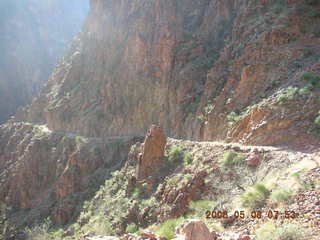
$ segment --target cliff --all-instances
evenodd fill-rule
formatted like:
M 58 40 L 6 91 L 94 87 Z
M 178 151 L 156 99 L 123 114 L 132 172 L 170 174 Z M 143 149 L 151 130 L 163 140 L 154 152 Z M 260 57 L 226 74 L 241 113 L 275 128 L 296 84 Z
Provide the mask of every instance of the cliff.
M 29 110 L 20 114 L 16 121 L 25 120 L 47 124 L 50 129 L 74 132 L 89 136 L 142 135 L 151 124 L 156 123 L 160 124 L 169 136 L 208 140 L 221 140 L 226 139 L 253 144 L 289 144 L 303 147 L 301 143 L 310 142 L 317 143 L 310 129 L 319 110 L 317 103 L 319 91 L 318 87 L 308 88 L 308 81 L 303 80 L 303 72 L 312 73 L 319 79 L 319 59 L 318 54 L 319 34 L 318 25 L 320 19 L 313 14 L 319 10 L 318 5 L 309 5 L 302 1 L 196 1 L 184 1 L 180 3 L 169 1 L 91 1 L 91 10 L 81 35 L 74 44 L 73 49 L 67 57 L 60 63 L 40 97 L 30 106 Z M 297 91 L 283 101 L 277 100 L 286 94 L 290 85 Z
M 23 106 L 31 102 L 32 98 L 38 94 L 43 85 L 49 77 L 57 62 L 65 53 L 65 51 L 69 46 L 72 39 L 80 29 L 83 20 L 88 11 L 88 3 L 85 1 L 70 1 L 66 2 L 61 0 L 51 1 L 47 0 L 43 1 L 27 0 L 20 1 L 16 0 L 0 2 L 0 28 L 1 32 L 0 45 L 1 56 L 0 57 L 0 102 L 5 104 L 1 104 L 0 109 L 0 123 L 4 122 L 15 113 L 18 107 Z

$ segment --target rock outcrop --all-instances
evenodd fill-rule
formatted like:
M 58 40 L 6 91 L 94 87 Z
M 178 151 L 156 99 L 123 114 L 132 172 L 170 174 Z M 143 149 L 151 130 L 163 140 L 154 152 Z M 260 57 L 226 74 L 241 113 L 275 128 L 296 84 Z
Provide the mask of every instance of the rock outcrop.
M 158 173 L 160 169 L 164 167 L 165 161 L 164 161 L 166 141 L 166 137 L 162 130 L 159 126 L 153 125 L 149 130 L 146 136 L 144 141 L 142 153 L 140 156 L 139 161 L 137 167 L 137 177 L 136 175 L 138 181 L 142 180 L 146 180 L 150 177 L 154 176 Z
M 0 50 L 1 54 L 0 59 L 0 123 L 2 123 L 15 113 L 18 107 L 23 106 L 30 103 L 33 97 L 37 95 L 44 84 L 48 79 L 58 61 L 66 52 L 73 38 L 78 33 L 89 8 L 87 0 L 73 0 L 69 1 L 57 0 L 53 1 L 17 0 L 5 0 L 0 2 L 0 29 L 1 33 L 0 44 Z

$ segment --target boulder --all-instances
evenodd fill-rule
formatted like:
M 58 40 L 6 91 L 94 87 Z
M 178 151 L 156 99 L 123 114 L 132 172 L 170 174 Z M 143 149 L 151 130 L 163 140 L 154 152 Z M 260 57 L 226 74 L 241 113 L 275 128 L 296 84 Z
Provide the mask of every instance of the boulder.
M 150 179 L 152 177 L 164 166 L 164 160 L 165 148 L 167 140 L 165 135 L 160 127 L 155 125 L 152 125 L 144 141 L 142 154 L 139 157 L 137 169 L 137 173 L 136 173 L 138 181 Z
M 255 168 L 260 165 L 261 161 L 261 156 L 258 151 L 255 151 L 251 152 L 247 158 L 246 162 L 249 167 Z
M 182 240 L 216 240 L 218 235 L 214 232 L 210 232 L 208 228 L 205 223 L 199 220 L 195 220 L 193 219 L 187 221 L 180 226 L 176 231 L 177 237 L 176 239 Z

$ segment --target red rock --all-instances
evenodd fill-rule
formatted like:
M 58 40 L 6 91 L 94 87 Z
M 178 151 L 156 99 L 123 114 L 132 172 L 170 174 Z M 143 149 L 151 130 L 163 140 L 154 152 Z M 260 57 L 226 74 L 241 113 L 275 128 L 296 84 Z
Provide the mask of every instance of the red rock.
M 184 223 L 177 229 L 176 234 L 183 236 L 185 240 L 213 240 L 217 239 L 217 237 L 216 233 L 210 232 L 205 223 L 199 220 L 189 220 Z
M 154 176 L 164 165 L 164 159 L 163 159 L 165 152 L 165 148 L 167 140 L 165 135 L 162 130 L 159 126 L 153 125 L 150 129 L 145 139 L 143 147 L 142 155 L 139 160 L 137 168 L 137 180 L 145 180 L 149 177 Z

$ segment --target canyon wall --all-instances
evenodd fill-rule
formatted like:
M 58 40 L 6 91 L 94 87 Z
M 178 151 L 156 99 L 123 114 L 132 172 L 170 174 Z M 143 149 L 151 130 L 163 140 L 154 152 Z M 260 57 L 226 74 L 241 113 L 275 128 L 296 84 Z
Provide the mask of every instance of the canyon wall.
M 143 135 L 151 124 L 160 124 L 168 136 L 208 140 L 233 140 L 254 144 L 287 144 L 292 141 L 294 145 L 299 145 L 296 135 L 300 137 L 302 142 L 317 142 L 309 128 L 313 123 L 319 109 L 316 100 L 319 94 L 318 87 L 308 94 L 295 94 L 294 99 L 281 104 L 277 102 L 278 96 L 286 92 L 288 86 L 302 88 L 308 83 L 301 78 L 304 72 L 319 73 L 319 18 L 311 14 L 315 11 L 319 11 L 319 5 L 310 5 L 303 1 L 261 1 L 239 0 L 232 1 L 208 0 L 191 1 L 185 0 L 180 2 L 165 0 L 106 1 L 92 0 L 90 12 L 82 33 L 74 43 L 73 48 L 56 69 L 52 75 L 46 88 L 28 110 L 20 112 L 15 119 L 47 124 L 50 129 L 55 130 L 81 133 L 88 136 Z M 242 117 L 251 116 L 244 121 L 232 122 L 227 119 L 230 114 L 236 113 Z
M 32 98 L 38 94 L 43 85 L 48 79 L 55 66 L 58 61 L 65 53 L 73 38 L 78 32 L 87 13 L 89 5 L 85 0 L 78 1 L 46 0 L 42 1 L 28 0 L 9 0 L 0 2 L 0 29 L 1 33 L 0 42 L 0 49 L 1 53 L 0 60 L 0 124 L 5 121 L 16 112 L 17 108 L 31 102 Z

